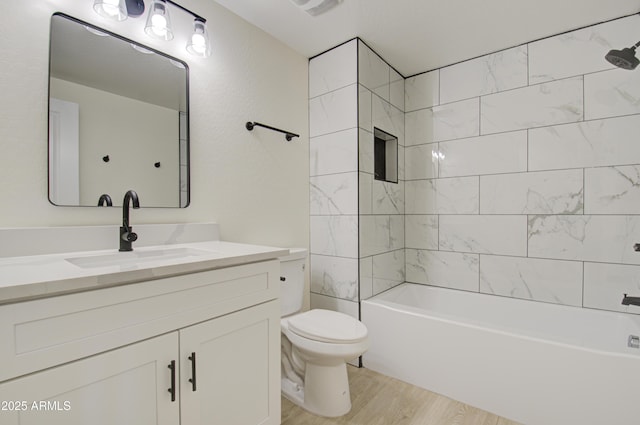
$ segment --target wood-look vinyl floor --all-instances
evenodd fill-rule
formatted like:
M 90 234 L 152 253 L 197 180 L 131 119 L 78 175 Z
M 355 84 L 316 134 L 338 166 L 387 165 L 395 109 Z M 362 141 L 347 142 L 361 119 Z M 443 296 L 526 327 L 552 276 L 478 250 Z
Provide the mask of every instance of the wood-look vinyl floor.
M 282 397 L 282 425 L 520 425 L 516 423 L 462 403 L 372 371 L 367 369 L 348 366 L 348 370 L 352 403 L 352 409 L 347 415 L 337 418 L 326 418 L 313 415 Z

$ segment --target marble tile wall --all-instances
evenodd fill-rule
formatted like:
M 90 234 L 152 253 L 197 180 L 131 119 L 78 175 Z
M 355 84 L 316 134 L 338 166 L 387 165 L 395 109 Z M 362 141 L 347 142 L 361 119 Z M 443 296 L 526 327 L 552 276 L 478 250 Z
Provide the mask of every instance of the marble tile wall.
M 309 72 L 310 152 L 311 307 L 336 309 L 358 317 L 358 301 L 367 298 L 405 281 L 405 195 L 404 190 L 405 168 L 404 158 L 405 144 L 405 79 L 360 40 L 354 39 L 310 60 Z M 374 180 L 374 127 L 398 137 L 398 184 Z M 461 102 L 459 109 L 468 111 L 468 118 L 472 118 L 473 110 L 477 111 L 479 104 L 478 100 L 470 107 Z M 444 120 L 449 111 L 443 109 L 441 113 Z M 414 169 L 422 175 L 418 165 Z M 451 201 L 443 197 L 443 204 Z M 476 118 L 475 128 L 480 126 Z M 460 123 L 463 131 L 466 123 Z M 432 155 L 425 151 L 422 155 Z
M 640 313 L 640 308 L 620 305 L 624 292 L 640 296 L 640 253 L 633 251 L 633 244 L 640 241 L 640 76 L 640 72 L 616 69 L 603 59 L 608 49 L 625 47 L 636 41 L 640 18 L 636 15 L 541 40 L 408 78 L 405 82 L 405 110 L 404 229 L 406 281 L 517 298 L 590 308 Z M 397 258 L 385 258 L 383 263 L 393 268 L 382 274 L 379 266 L 361 263 L 373 277 L 371 294 L 394 278 L 393 265 Z M 391 224 L 384 220 L 370 225 L 381 227 L 391 236 Z M 382 240 L 373 239 L 372 248 L 382 249 Z M 376 272 L 381 277 L 376 287 Z
M 359 171 L 358 69 L 357 40 L 352 40 L 312 59 L 309 64 L 310 161 L 310 230 L 311 308 L 326 308 L 344 312 L 358 318 L 359 314 L 359 218 Z
M 359 145 L 360 149 L 359 186 L 359 221 L 360 299 L 365 299 L 384 291 L 405 281 L 405 187 L 404 182 L 406 173 L 405 162 L 405 120 L 404 115 L 405 97 L 404 78 L 374 52 L 363 41 L 358 41 L 359 75 Z M 398 183 L 376 180 L 373 173 L 374 169 L 373 165 L 374 127 L 398 137 Z M 422 173 L 419 167 L 414 167 L 417 173 Z M 423 151 L 422 156 L 431 155 Z

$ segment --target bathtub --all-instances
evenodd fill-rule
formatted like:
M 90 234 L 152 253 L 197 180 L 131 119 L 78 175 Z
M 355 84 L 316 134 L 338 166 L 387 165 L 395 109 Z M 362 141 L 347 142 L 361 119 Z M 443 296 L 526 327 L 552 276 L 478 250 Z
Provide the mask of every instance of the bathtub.
M 630 335 L 640 335 L 640 316 L 549 304 L 405 283 L 361 303 L 361 317 L 368 328 L 372 346 L 363 356 L 363 366 L 526 425 L 639 425 L 640 419 L 640 349 L 627 347 Z

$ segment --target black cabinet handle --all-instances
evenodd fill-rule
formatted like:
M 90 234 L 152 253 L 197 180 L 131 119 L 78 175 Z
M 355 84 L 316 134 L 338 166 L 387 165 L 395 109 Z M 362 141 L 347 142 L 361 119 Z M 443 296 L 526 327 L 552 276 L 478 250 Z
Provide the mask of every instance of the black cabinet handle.
M 192 351 L 191 356 L 187 357 L 191 362 L 192 378 L 189 379 L 189 381 L 192 385 L 192 391 L 195 392 L 196 390 L 196 353 Z
M 175 403 L 175 388 L 176 390 L 175 383 L 175 371 L 176 373 L 175 366 L 175 360 L 172 360 L 168 367 L 171 371 L 171 386 L 168 390 L 169 393 L 171 393 L 171 401 Z

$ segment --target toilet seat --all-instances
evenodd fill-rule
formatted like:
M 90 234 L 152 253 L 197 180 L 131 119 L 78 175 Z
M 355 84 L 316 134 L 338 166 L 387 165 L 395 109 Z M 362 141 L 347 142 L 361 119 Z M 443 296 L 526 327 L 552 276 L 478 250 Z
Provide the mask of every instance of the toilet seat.
M 366 326 L 354 318 L 345 314 L 333 311 L 318 309 L 314 309 L 294 316 L 288 319 L 288 327 L 290 331 L 304 338 L 320 342 L 339 344 L 354 343 L 364 341 L 367 337 L 367 330 Z

